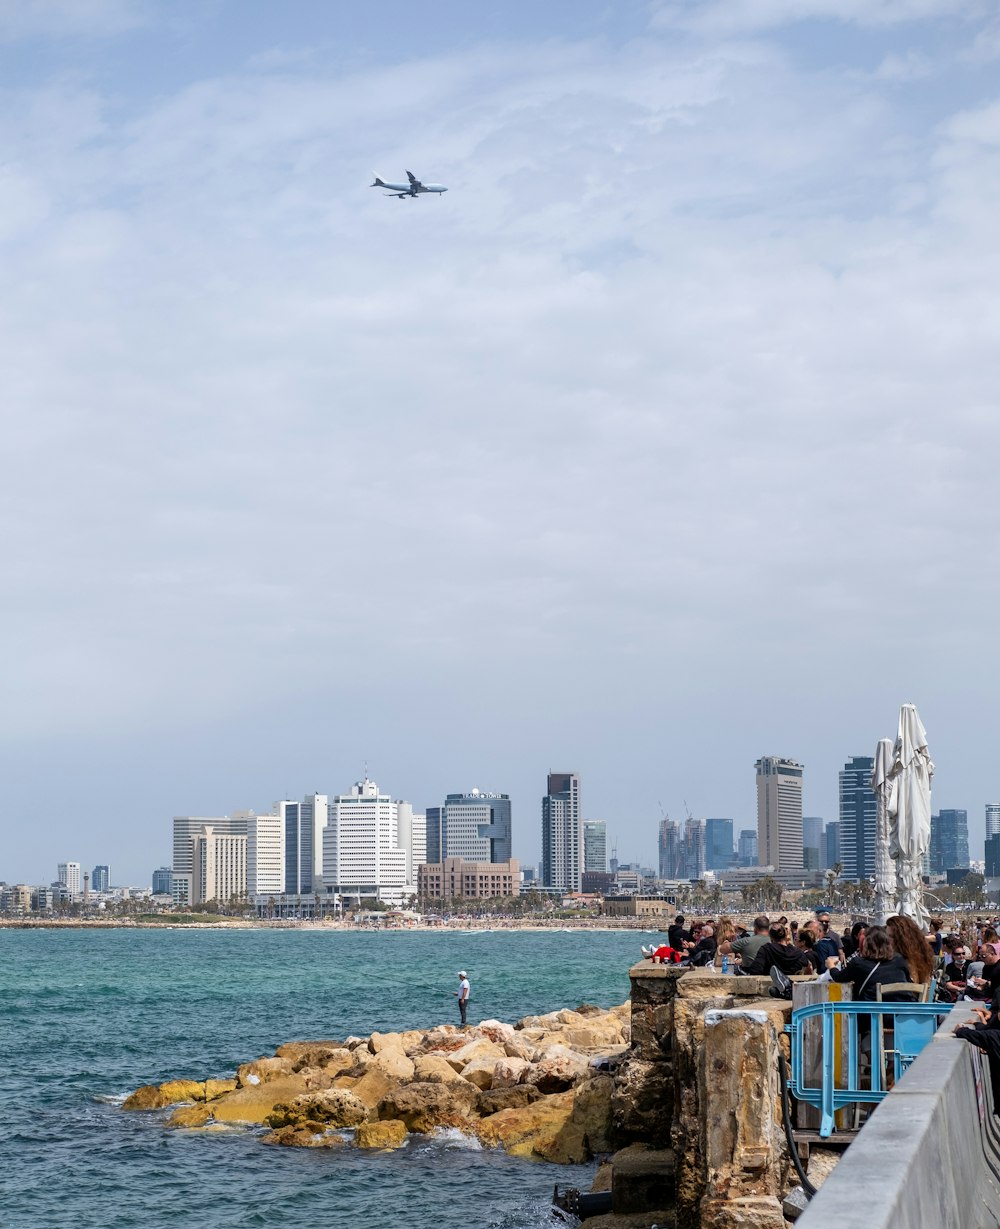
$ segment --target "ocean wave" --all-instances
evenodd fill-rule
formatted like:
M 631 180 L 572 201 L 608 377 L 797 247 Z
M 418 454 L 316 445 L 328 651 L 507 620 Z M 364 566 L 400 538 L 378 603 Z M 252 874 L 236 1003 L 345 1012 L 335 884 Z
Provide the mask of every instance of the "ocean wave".
M 439 1127 L 432 1132 L 430 1137 L 434 1142 L 451 1150 L 474 1151 L 482 1151 L 483 1147 L 480 1141 L 473 1136 L 467 1135 L 458 1128 L 450 1127 Z
M 96 1103 L 117 1106 L 121 1106 L 130 1094 L 127 1090 L 126 1092 L 111 1094 L 96 1094 L 92 1096 L 91 1100 Z

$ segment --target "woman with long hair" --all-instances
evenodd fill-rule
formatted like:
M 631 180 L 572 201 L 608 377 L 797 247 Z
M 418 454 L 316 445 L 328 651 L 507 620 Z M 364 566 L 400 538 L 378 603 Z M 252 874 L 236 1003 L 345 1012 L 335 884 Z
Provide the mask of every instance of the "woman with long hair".
M 820 979 L 852 983 L 854 1001 L 875 1001 L 877 997 L 876 986 L 912 980 L 902 960 L 897 958 L 888 930 L 880 926 L 871 926 L 866 930 L 861 953 L 851 958 L 843 968 L 839 967 L 835 956 L 827 959 L 828 970 Z M 916 996 L 911 993 L 889 995 L 891 1000 L 912 1000 Z
M 886 926 L 895 952 L 905 964 L 909 979 L 915 983 L 929 984 L 932 980 L 936 960 L 930 943 L 920 927 L 909 916 L 895 915 L 888 919 Z

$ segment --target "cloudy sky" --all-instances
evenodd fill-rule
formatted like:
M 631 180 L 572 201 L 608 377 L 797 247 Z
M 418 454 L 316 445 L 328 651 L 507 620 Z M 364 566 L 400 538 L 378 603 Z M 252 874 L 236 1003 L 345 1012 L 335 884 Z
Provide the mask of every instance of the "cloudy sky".
M 331 6 L 314 0 L 0 0 L 0 359 L 3 417 L 1 880 L 49 881 L 60 858 L 111 863 L 114 880 L 141 883 L 168 857 L 171 815 L 267 807 L 277 797 L 346 790 L 365 764 L 383 788 L 422 807 L 472 785 L 513 795 L 516 855 L 536 861 L 546 771 L 579 770 L 587 816 L 606 819 L 621 860 L 653 859 L 659 808 L 755 823 L 754 759 L 780 753 L 805 763 L 805 813 L 836 817 L 838 767 L 894 731 L 900 702 L 918 703 L 937 765 L 934 806 L 968 807 L 974 856 L 982 856 L 983 803 L 999 798 L 1000 418 L 1000 19 L 994 0 L 504 0 L 384 0 Z M 396 202 L 369 188 L 372 171 L 396 179 L 407 169 L 451 188 L 445 197 Z

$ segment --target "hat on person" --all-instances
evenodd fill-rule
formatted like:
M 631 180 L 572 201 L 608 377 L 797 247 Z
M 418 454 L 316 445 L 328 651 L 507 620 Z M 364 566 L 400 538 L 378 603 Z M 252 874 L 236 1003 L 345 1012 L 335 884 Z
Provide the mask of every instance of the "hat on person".
M 461 978 L 465 978 L 468 974 L 464 971 L 459 971 L 457 975 Z

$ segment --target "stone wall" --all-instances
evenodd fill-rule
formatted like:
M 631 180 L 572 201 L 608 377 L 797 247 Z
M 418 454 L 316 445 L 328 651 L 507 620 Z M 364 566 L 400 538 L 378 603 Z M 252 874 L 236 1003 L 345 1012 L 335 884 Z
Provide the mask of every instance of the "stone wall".
M 714 972 L 643 963 L 631 968 L 632 1046 L 616 1073 L 612 1104 L 613 1125 L 618 1141 L 672 1147 L 676 1155 L 676 1208 L 678 1229 L 738 1229 L 784 1229 L 780 1198 L 789 1185 L 787 1152 L 782 1132 L 777 1057 L 791 1005 L 768 997 L 769 978 L 723 976 Z

